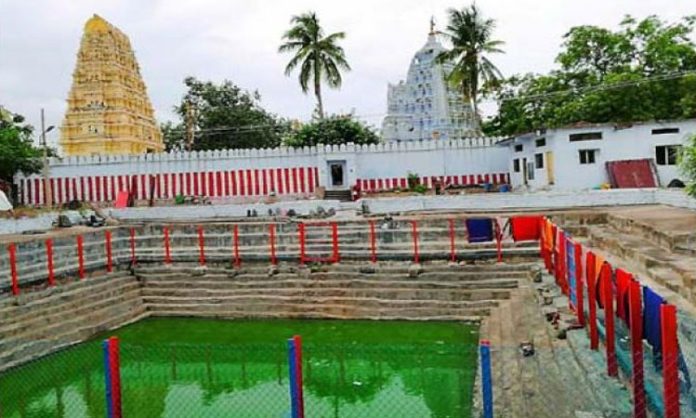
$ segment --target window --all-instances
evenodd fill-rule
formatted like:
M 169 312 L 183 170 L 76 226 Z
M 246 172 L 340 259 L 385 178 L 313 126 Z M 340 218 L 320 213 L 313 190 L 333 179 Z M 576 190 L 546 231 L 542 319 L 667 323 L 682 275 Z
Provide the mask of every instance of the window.
M 516 144 L 514 148 L 515 152 L 522 152 L 523 150 L 523 145 L 521 144 Z
M 543 169 L 544 167 L 544 160 L 543 155 L 542 153 L 538 153 L 536 154 L 535 155 L 535 165 L 536 169 Z
M 569 141 L 572 142 L 591 140 L 601 140 L 602 138 L 602 132 L 585 132 L 583 133 L 570 134 L 569 137 Z
M 657 129 L 652 129 L 652 135 L 673 134 L 679 133 L 681 129 L 677 128 L 659 128 Z
M 518 159 L 514 159 L 513 162 L 513 171 L 516 172 L 520 172 L 520 160 Z
M 678 157 L 681 152 L 682 145 L 667 145 L 663 146 L 656 146 L 655 150 L 656 160 L 657 165 L 676 165 L 678 161 Z
M 537 147 L 542 147 L 546 146 L 546 142 L 545 138 L 540 138 L 535 141 L 536 148 Z
M 595 164 L 596 160 L 596 154 L 598 150 L 579 150 L 579 156 L 580 164 Z

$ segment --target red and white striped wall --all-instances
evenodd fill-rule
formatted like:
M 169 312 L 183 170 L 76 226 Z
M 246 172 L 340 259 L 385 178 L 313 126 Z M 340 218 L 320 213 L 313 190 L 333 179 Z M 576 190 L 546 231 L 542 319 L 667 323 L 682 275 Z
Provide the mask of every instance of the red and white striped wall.
M 269 195 L 273 190 L 277 195 L 298 194 L 311 194 L 319 184 L 318 171 L 317 167 L 289 167 L 281 168 L 247 169 L 223 171 L 189 172 L 118 175 L 62 177 L 53 177 L 49 179 L 54 203 L 60 204 L 75 200 L 91 202 L 103 202 L 114 201 L 119 191 L 132 191 L 137 199 L 149 199 L 151 195 L 156 199 L 172 198 L 178 194 L 215 197 L 256 196 Z M 35 176 L 19 179 L 20 195 L 23 203 L 27 205 L 45 204 L 44 181 L 40 176 Z
M 478 185 L 487 183 L 496 184 L 509 184 L 510 180 L 509 173 L 489 173 L 487 174 L 473 174 L 440 176 L 428 176 L 420 178 L 420 184 L 423 184 L 430 188 L 433 187 L 434 182 L 438 180 L 445 185 L 454 185 L 458 186 L 473 185 Z M 405 177 L 395 177 L 391 178 L 358 179 L 358 184 L 363 191 L 385 191 L 397 189 L 404 189 L 408 188 L 408 179 Z

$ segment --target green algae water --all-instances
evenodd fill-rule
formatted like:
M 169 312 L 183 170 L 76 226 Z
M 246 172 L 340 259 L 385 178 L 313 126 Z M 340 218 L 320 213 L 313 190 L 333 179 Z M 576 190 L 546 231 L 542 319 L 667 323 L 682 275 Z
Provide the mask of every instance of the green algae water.
M 130 325 L 108 334 L 120 338 L 123 418 L 193 417 L 290 418 L 290 400 L 288 381 L 287 339 L 296 333 L 303 337 L 305 414 L 309 418 L 335 417 L 376 418 L 470 417 L 477 362 L 477 326 L 459 323 L 437 322 L 298 320 L 242 321 L 166 318 L 153 318 Z M 93 418 L 106 416 L 103 356 L 101 346 L 102 335 L 96 339 L 35 361 L 0 376 L 0 416 L 4 418 Z

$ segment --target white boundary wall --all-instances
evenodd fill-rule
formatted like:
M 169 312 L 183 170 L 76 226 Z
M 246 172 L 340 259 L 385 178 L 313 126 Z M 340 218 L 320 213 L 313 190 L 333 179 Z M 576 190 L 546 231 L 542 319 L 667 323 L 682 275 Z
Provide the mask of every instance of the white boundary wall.
M 50 186 L 56 203 L 64 203 L 75 199 L 93 202 L 114 201 L 119 191 L 131 190 L 138 199 L 156 199 L 171 198 L 176 195 L 206 195 L 212 197 L 265 196 L 273 192 L 279 195 L 308 196 L 314 194 L 316 187 L 321 186 L 331 189 L 329 165 L 332 161 L 342 163 L 345 169 L 343 190 L 359 183 L 365 190 L 388 189 L 404 186 L 409 173 L 417 173 L 426 184 L 430 185 L 434 179 L 455 183 L 502 183 L 508 181 L 508 149 L 494 145 L 501 138 L 470 138 L 462 140 L 391 143 L 364 146 L 352 145 L 309 147 L 297 149 L 282 147 L 274 149 L 229 150 L 197 152 L 181 152 L 127 156 L 68 157 L 61 160 L 52 159 L 50 169 Z M 39 206 L 45 202 L 43 178 L 39 175 L 26 176 L 18 175 L 14 180 L 19 189 L 21 203 Z

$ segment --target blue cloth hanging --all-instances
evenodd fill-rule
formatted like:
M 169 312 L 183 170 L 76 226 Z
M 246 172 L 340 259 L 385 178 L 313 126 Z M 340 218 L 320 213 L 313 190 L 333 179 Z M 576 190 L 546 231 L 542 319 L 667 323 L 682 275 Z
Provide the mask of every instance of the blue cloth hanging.
M 665 303 L 664 299 L 662 297 L 647 286 L 643 286 L 643 331 L 644 337 L 653 349 L 653 354 L 657 355 L 661 353 L 661 317 L 660 306 Z
M 577 302 L 577 280 L 576 276 L 575 255 L 575 248 L 574 244 L 568 237 L 568 235 L 564 234 L 564 239 L 566 243 L 566 263 L 568 275 L 569 297 L 573 307 L 576 309 L 579 309 Z
M 494 240 L 493 225 L 493 219 L 489 218 L 469 218 L 465 220 L 468 234 L 468 243 L 487 242 Z

